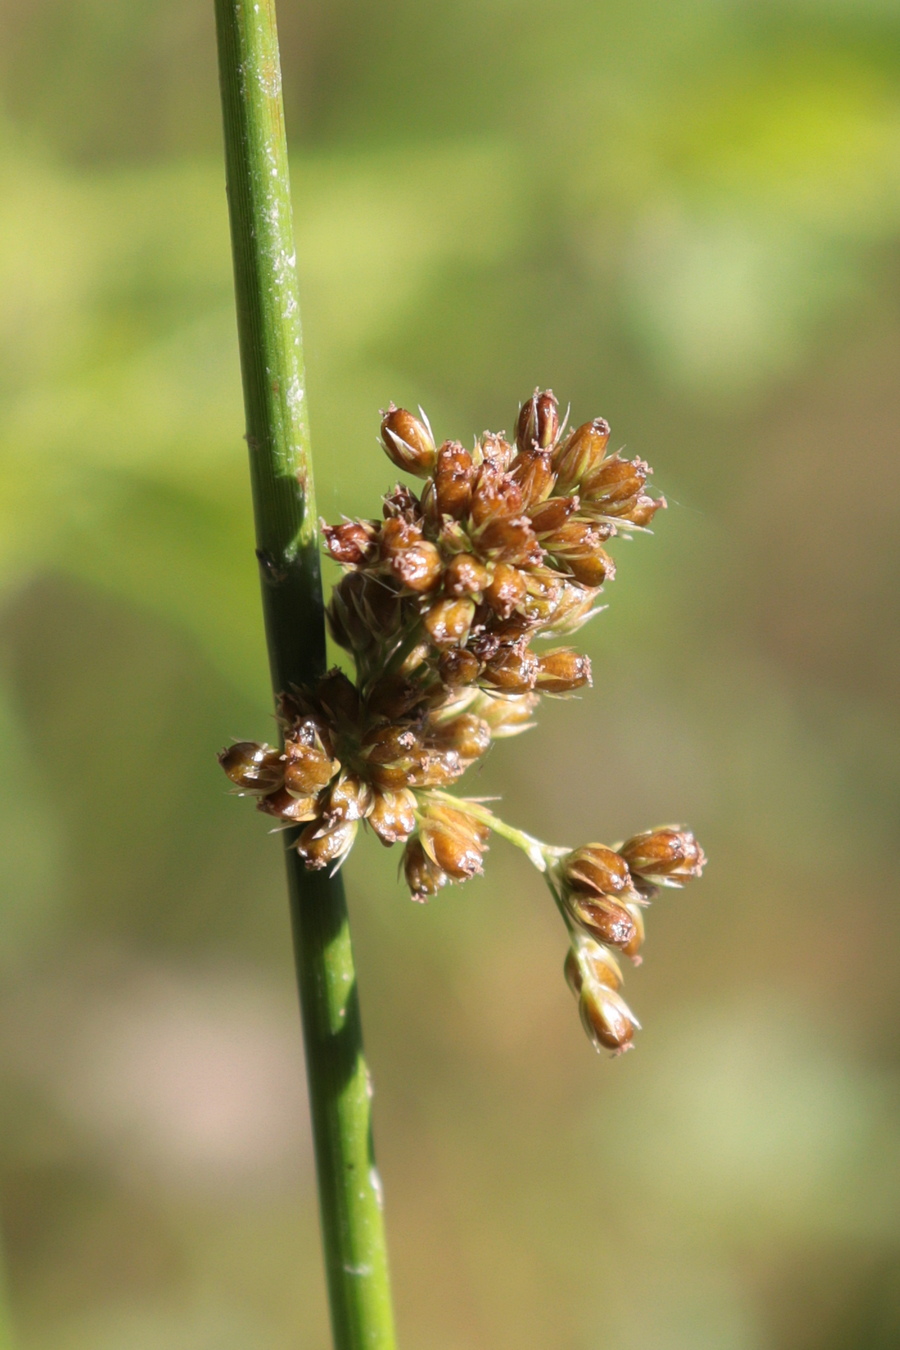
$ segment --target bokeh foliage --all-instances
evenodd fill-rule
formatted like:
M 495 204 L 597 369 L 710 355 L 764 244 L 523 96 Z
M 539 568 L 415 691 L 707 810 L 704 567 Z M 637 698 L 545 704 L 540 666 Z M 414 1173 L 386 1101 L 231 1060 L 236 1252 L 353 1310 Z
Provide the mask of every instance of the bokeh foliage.
M 628 992 L 646 1027 L 636 1053 L 613 1065 L 591 1058 L 560 973 L 565 942 L 538 880 L 496 845 L 486 878 L 414 911 L 393 879 L 394 859 L 364 841 L 348 865 L 403 1342 L 436 1350 L 488 1344 L 501 1350 L 888 1350 L 900 1335 L 900 1094 L 896 955 L 898 461 L 900 316 L 900 20 L 883 0 L 463 2 L 453 6 L 285 3 L 282 26 L 320 510 L 369 513 L 392 474 L 373 442 L 386 400 L 424 404 L 441 435 L 507 426 L 535 383 L 551 384 L 580 420 L 602 412 L 671 500 L 652 537 L 617 546 L 620 574 L 589 637 L 596 688 L 581 701 L 547 707 L 539 730 L 498 748 L 471 791 L 505 794 L 507 817 L 558 843 L 617 837 L 658 820 L 689 819 L 713 859 L 705 882 L 651 911 L 647 960 Z M 204 5 L 3 0 L 0 154 L 0 500 L 2 819 L 0 1198 L 18 1343 L 30 1350 L 200 1350 L 328 1344 L 279 857 L 259 818 L 224 794 L 213 752 L 232 735 L 266 736 L 270 713 L 250 528 L 210 14 Z

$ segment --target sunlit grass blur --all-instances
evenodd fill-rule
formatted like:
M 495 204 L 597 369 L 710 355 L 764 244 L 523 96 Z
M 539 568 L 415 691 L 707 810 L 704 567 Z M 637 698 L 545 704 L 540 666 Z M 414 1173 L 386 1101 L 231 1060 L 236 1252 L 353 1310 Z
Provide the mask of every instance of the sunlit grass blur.
M 592 1056 L 562 978 L 563 934 L 539 880 L 498 841 L 484 878 L 418 908 L 395 882 L 395 858 L 364 839 L 347 864 L 402 1343 L 434 1350 L 892 1350 L 900 1341 L 900 1011 L 896 981 L 900 476 L 900 18 L 884 0 L 630 0 L 457 4 L 285 2 L 282 27 L 319 504 L 323 516 L 373 512 L 393 473 L 374 441 L 387 400 L 424 404 L 440 437 L 511 427 L 520 398 L 549 383 L 579 421 L 602 413 L 670 499 L 652 537 L 619 544 L 608 610 L 585 634 L 596 685 L 581 701 L 549 704 L 536 731 L 496 747 L 470 791 L 504 794 L 507 818 L 555 842 L 614 839 L 656 821 L 689 820 L 712 858 L 704 881 L 653 906 L 644 967 L 628 977 L 628 997 L 645 1027 L 634 1053 L 613 1064 Z M 18 1350 L 325 1350 L 328 1340 L 281 862 L 262 820 L 224 791 L 214 752 L 232 736 L 266 737 L 272 727 L 250 522 L 220 147 L 211 6 L 155 0 L 75 6 L 56 0 L 2 0 L 0 143 L 0 629 L 1 633 L 0 1219 Z

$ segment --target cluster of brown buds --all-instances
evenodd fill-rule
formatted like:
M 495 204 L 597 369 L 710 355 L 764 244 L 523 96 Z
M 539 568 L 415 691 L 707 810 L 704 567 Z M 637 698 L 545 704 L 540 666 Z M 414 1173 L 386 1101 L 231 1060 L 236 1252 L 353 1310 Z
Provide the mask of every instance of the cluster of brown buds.
M 222 767 L 241 792 L 256 795 L 258 808 L 297 832 L 294 846 L 309 868 L 340 867 L 364 822 L 385 845 L 404 844 L 402 868 L 414 899 L 423 901 L 449 883 L 479 874 L 491 830 L 520 845 L 545 874 L 573 938 L 566 974 L 579 996 L 583 1021 L 597 1048 L 628 1048 L 636 1023 L 617 993 L 620 977 L 611 947 L 635 959 L 644 932 L 641 911 L 658 884 L 676 885 L 700 872 L 704 857 L 690 834 L 673 828 L 636 836 L 616 851 L 595 844 L 572 853 L 544 846 L 506 825 L 480 804 L 445 791 L 496 740 L 530 728 L 541 695 L 564 696 L 591 684 L 590 659 L 566 645 L 535 651 L 534 641 L 571 636 L 595 611 L 601 588 L 616 572 L 605 546 L 619 531 L 644 531 L 665 501 L 647 493 L 647 463 L 609 452 L 610 426 L 599 417 L 566 433 L 553 392 L 537 390 L 519 411 L 513 444 L 503 434 L 485 432 L 470 451 L 454 440 L 436 444 L 427 419 L 391 405 L 382 416 L 381 439 L 395 466 L 424 482 L 419 494 L 401 482 L 384 497 L 382 519 L 348 519 L 323 529 L 328 553 L 345 569 L 327 607 L 331 635 L 354 659 L 355 681 L 335 667 L 313 687 L 284 691 L 278 709 L 281 747 L 242 741 L 221 752 Z

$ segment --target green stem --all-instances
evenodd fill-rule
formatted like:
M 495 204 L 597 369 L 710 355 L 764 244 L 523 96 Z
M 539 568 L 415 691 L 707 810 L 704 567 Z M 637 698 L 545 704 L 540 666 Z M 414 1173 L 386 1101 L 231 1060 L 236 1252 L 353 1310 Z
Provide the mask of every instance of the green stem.
M 238 328 L 254 510 L 268 648 L 274 693 L 316 679 L 325 668 L 325 640 L 291 205 L 274 0 L 215 0 Z M 358 997 L 345 901 L 340 879 L 307 872 L 286 834 L 286 857 L 318 1179 L 325 1261 L 336 1350 L 391 1350 L 395 1345 L 379 1184 L 371 1149 L 369 1074 L 363 1057 Z

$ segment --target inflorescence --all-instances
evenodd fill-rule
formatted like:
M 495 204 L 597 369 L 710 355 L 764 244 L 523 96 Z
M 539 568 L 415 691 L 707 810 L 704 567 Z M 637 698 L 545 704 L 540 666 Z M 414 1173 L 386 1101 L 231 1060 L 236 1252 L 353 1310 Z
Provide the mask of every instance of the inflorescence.
M 436 445 L 428 420 L 391 405 L 381 421 L 384 450 L 399 469 L 424 481 L 421 494 L 400 483 L 384 497 L 381 520 L 348 520 L 324 528 L 327 550 L 345 570 L 327 609 L 332 637 L 355 661 L 356 683 L 336 667 L 312 687 L 283 691 L 277 708 L 283 748 L 241 741 L 221 752 L 220 761 L 231 781 L 285 828 L 300 827 L 294 846 L 309 868 L 340 867 L 363 821 L 385 845 L 404 844 L 402 867 L 413 898 L 423 902 L 446 885 L 480 874 L 491 830 L 519 846 L 543 873 L 565 922 L 571 943 L 564 969 L 594 1047 L 618 1053 L 630 1048 L 637 1022 L 618 992 L 622 978 L 615 951 L 637 963 L 644 934 L 643 910 L 661 886 L 679 886 L 702 871 L 705 856 L 690 831 L 673 825 L 644 832 L 615 847 L 591 843 L 573 851 L 544 844 L 502 822 L 483 802 L 456 797 L 445 790 L 497 740 L 531 728 L 541 695 L 564 696 L 591 684 L 590 660 L 567 645 L 535 652 L 534 640 L 569 638 L 597 611 L 596 600 L 616 569 L 604 546 L 620 531 L 644 531 L 665 501 L 647 493 L 648 464 L 608 452 L 610 426 L 599 417 L 566 434 L 552 391 L 536 391 L 519 412 L 513 445 L 501 434 L 485 433 L 470 452 L 455 440 Z

